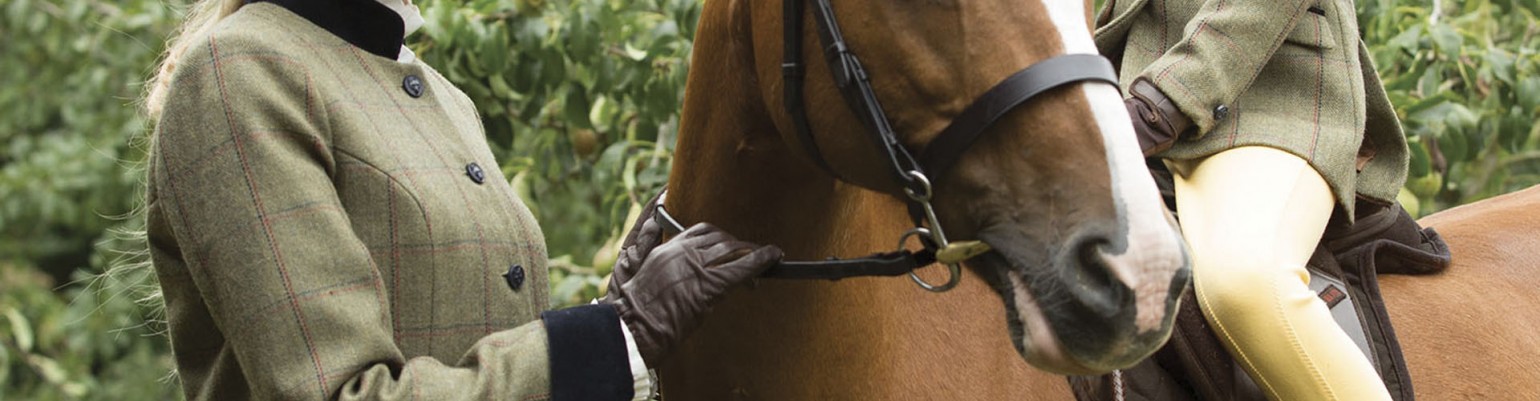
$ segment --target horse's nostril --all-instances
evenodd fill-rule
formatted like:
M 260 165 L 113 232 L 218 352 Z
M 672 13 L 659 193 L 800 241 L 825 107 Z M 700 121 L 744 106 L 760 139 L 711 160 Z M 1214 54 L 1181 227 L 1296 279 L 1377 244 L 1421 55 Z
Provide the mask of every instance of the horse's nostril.
M 1104 288 L 1111 282 L 1110 272 L 1103 260 L 1101 248 L 1103 241 L 1085 241 L 1076 247 L 1077 262 L 1075 268 L 1080 285 L 1095 288 Z
M 1064 244 L 1064 250 L 1056 260 L 1053 283 L 1042 283 L 1041 289 L 1051 289 L 1044 298 L 1055 298 L 1063 301 L 1044 305 L 1044 311 L 1066 353 L 1080 362 L 1101 366 L 1106 364 L 1109 356 L 1125 354 L 1136 332 L 1134 298 L 1132 289 L 1124 282 L 1116 269 L 1122 267 L 1115 255 L 1108 255 L 1109 249 L 1116 248 L 1107 237 L 1093 232 L 1083 232 Z
M 1071 292 L 1091 311 L 1103 318 L 1112 318 L 1126 312 L 1123 307 L 1132 301 L 1131 289 L 1119 280 L 1112 270 L 1113 266 L 1109 264 L 1104 250 L 1108 243 L 1106 239 L 1093 237 L 1083 239 L 1074 245 L 1074 256 L 1063 270 Z

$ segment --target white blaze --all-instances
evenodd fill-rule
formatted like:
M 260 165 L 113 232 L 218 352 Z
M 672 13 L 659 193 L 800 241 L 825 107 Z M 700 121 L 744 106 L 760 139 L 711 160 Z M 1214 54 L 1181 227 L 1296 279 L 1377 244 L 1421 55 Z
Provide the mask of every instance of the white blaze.
M 1159 329 L 1171 280 L 1186 258 L 1181 254 L 1183 247 L 1179 235 L 1166 219 L 1164 205 L 1143 161 L 1143 156 L 1118 89 L 1103 83 L 1090 83 L 1080 85 L 1094 115 L 1107 151 L 1111 183 L 1120 223 L 1126 227 L 1128 248 L 1122 255 L 1106 255 L 1108 264 L 1117 276 L 1136 293 L 1136 323 L 1140 332 Z M 1085 3 L 1081 1 L 1041 0 L 1060 36 L 1067 54 L 1098 54 L 1086 20 Z

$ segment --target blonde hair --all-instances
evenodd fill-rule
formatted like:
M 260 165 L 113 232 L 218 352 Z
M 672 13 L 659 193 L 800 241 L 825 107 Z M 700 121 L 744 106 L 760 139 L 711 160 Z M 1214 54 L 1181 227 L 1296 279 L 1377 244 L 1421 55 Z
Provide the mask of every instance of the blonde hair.
M 188 49 L 210 32 L 217 23 L 243 6 L 247 0 L 198 0 L 189 6 L 185 20 L 175 33 L 168 40 L 166 49 L 162 55 L 160 63 L 155 72 L 146 82 L 146 91 L 143 103 L 146 114 L 152 120 L 158 119 L 165 104 L 169 82 L 177 67 L 177 61 Z
M 126 295 L 146 309 L 146 327 L 151 327 L 159 334 L 165 334 L 165 310 L 164 299 L 150 260 L 150 248 L 147 233 L 144 228 L 146 209 L 142 197 L 133 210 L 115 218 L 134 222 L 123 227 L 110 229 L 104 244 L 113 243 L 110 247 L 115 255 L 103 272 L 92 277 L 89 285 L 100 293 L 116 296 Z M 168 41 L 155 72 L 146 80 L 142 108 L 153 125 L 160 117 L 166 102 L 170 81 L 177 68 L 177 62 L 190 47 L 196 45 L 223 19 L 242 7 L 247 0 L 197 0 L 186 9 L 186 19 Z M 130 139 L 130 144 L 150 152 L 155 142 L 154 136 L 148 129 L 142 134 Z M 149 163 L 145 158 L 125 163 L 129 168 L 144 172 Z M 141 190 L 147 185 L 148 175 L 141 175 Z M 177 376 L 174 370 L 169 377 Z

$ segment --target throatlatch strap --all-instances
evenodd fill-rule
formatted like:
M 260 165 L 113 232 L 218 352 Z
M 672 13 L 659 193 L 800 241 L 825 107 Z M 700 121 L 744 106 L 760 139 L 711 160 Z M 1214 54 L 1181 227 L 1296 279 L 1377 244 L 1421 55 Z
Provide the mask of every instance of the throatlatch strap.
M 813 13 L 823 48 L 823 55 L 835 82 L 847 105 L 867 128 L 868 137 L 887 157 L 892 177 L 899 186 L 916 192 L 926 190 L 908 174 L 913 171 L 923 172 L 920 165 L 900 141 L 870 83 L 870 76 L 854 52 L 849 48 L 840 28 L 829 0 L 813 0 Z M 918 224 L 921 216 L 913 216 Z
M 805 110 L 804 99 L 804 91 L 806 66 L 802 59 L 802 0 L 785 0 L 783 4 L 783 27 L 784 31 L 782 72 L 783 82 L 783 106 L 789 114 L 805 153 L 820 168 L 837 179 L 844 178 L 832 168 L 823 157 L 812 133 Z

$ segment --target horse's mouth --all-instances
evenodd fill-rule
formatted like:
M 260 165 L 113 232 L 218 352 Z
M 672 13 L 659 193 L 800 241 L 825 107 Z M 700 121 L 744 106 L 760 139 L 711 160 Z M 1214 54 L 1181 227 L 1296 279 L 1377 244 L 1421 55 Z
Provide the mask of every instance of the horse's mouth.
M 1005 304 L 1007 329 L 1013 346 L 1020 356 L 1034 367 L 1057 374 L 1076 375 L 1095 374 L 1103 371 L 1083 366 L 1068 356 L 1038 302 L 1028 289 L 1023 272 L 1009 267 L 1010 263 L 998 252 L 990 252 L 971 261 L 989 281 L 991 286 L 1002 298 Z
M 1063 284 L 1055 283 L 1051 257 L 1032 257 L 1032 253 L 1000 246 L 1003 242 L 991 242 L 987 236 L 980 236 L 996 250 L 980 256 L 970 262 L 1002 298 L 1006 311 L 1007 326 L 1012 343 L 1021 357 L 1034 367 L 1057 374 L 1076 375 L 1099 374 L 1132 365 L 1154 351 L 1165 339 L 1165 333 L 1153 336 L 1137 333 L 1133 326 L 1132 304 L 1102 313 L 1088 313 L 1072 304 L 1076 302 Z

